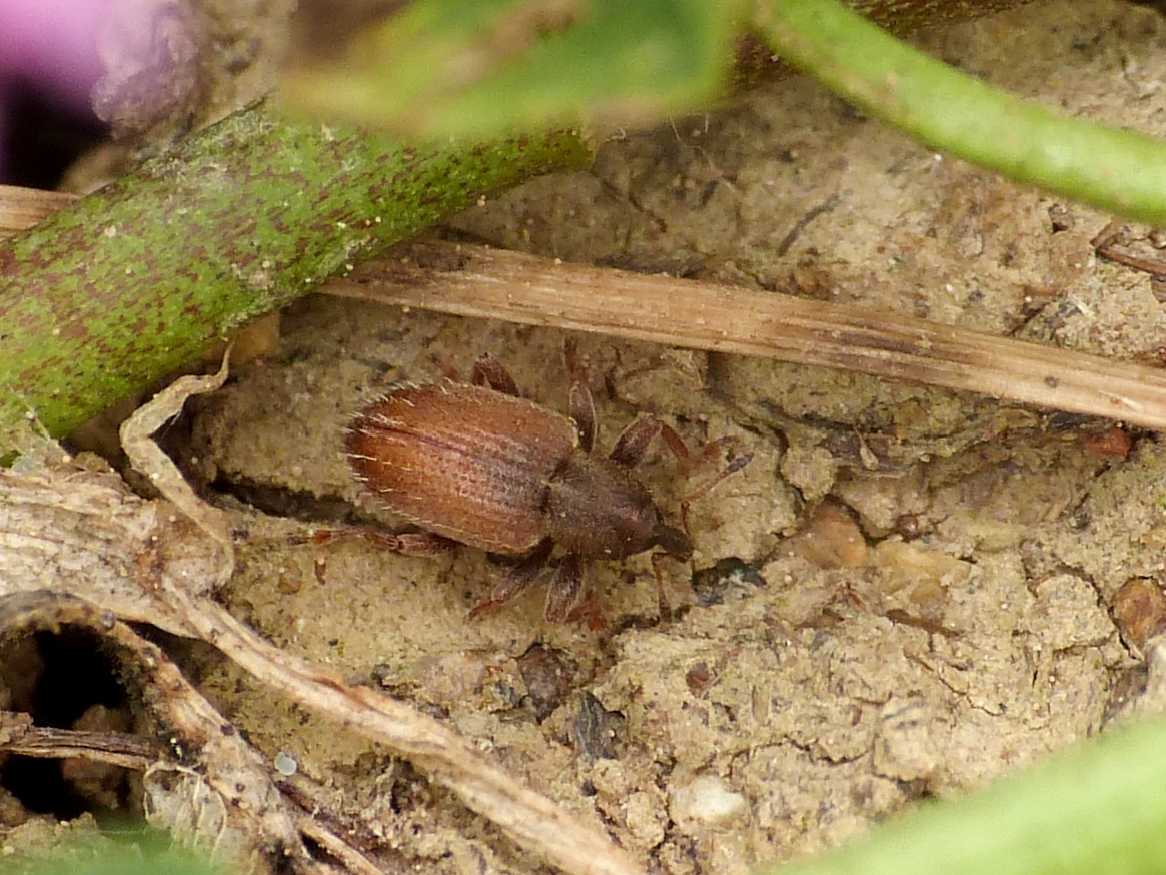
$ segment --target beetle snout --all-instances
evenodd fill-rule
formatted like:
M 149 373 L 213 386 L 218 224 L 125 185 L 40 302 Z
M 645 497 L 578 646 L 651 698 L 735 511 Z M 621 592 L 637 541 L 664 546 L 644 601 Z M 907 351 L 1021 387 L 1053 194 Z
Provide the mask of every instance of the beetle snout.
M 691 558 L 693 549 L 691 541 L 687 534 L 680 530 L 659 522 L 653 534 L 653 543 L 661 547 L 669 554 L 683 560 Z

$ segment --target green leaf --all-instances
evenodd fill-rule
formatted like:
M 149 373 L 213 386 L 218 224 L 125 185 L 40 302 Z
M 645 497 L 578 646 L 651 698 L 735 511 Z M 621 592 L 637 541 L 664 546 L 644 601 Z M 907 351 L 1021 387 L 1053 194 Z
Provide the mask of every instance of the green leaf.
M 0 866 L 0 873 L 18 871 L 26 875 L 159 875 L 231 875 L 235 870 L 212 864 L 194 853 L 172 845 L 168 837 L 145 832 L 134 841 L 112 843 L 93 839 L 83 840 L 60 849 L 38 860 L 16 859 L 7 866 Z
M 741 5 L 735 0 L 419 0 L 401 13 L 362 32 L 342 58 L 288 73 L 283 93 L 293 107 L 333 117 L 431 135 L 489 135 L 516 128 L 529 129 L 599 118 L 608 123 L 640 123 L 665 113 L 691 109 L 715 96 L 724 82 L 731 58 L 731 39 Z
M 1111 731 L 960 800 L 919 805 L 910 813 L 881 825 L 865 837 L 812 860 L 788 866 L 762 868 L 761 875 L 983 875 L 1160 875 L 1166 868 L 1166 726 L 1160 717 Z

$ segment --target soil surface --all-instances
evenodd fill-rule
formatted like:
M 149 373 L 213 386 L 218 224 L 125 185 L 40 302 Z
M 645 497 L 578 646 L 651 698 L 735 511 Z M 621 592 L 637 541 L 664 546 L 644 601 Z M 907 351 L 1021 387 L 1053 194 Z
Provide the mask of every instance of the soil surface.
M 341 433 L 353 412 L 395 380 L 431 380 L 490 351 L 507 365 L 528 397 L 564 410 L 563 333 L 315 297 L 285 314 L 279 354 L 240 369 L 234 384 L 204 404 L 194 423 L 195 467 L 213 491 L 296 522 L 276 525 L 240 512 L 254 536 L 225 600 L 235 612 L 284 646 L 388 689 L 450 722 L 531 785 L 605 828 L 647 865 L 666 873 L 733 872 L 835 843 L 919 797 L 954 794 L 1103 728 L 1141 665 L 1110 617 L 1115 594 L 1130 578 L 1162 579 L 1166 538 L 1166 444 L 1135 432 L 1127 457 L 1105 453 L 1106 424 L 837 371 L 580 336 L 597 395 L 603 448 L 642 411 L 663 414 L 694 447 L 729 433 L 755 454 L 752 463 L 693 506 L 693 563 L 665 562 L 674 615 L 660 619 L 648 558 L 588 566 L 610 622 L 604 633 L 542 622 L 541 589 L 483 620 L 467 622 L 466 611 L 489 592 L 499 569 L 473 549 L 434 559 L 396 556 L 361 542 L 290 548 L 265 536 L 341 520 L 400 526 L 351 479 L 341 454 Z M 450 223 L 449 232 L 551 256 L 796 292 L 1124 358 L 1149 357 L 1166 338 L 1166 314 L 1148 276 L 1094 259 L 1089 242 L 1107 218 L 931 152 L 857 113 L 809 81 L 789 78 L 720 111 L 605 144 L 593 172 L 539 179 Z M 1114 2 L 1039 4 L 924 39 L 926 50 L 972 73 L 1066 111 L 1166 134 L 1159 98 L 1166 78 L 1166 21 L 1152 11 Z M 284 752 L 407 857 L 441 872 L 530 871 L 537 864 L 399 761 L 289 708 L 224 665 L 204 678 L 212 697 L 265 753 Z M 687 485 L 662 449 L 645 465 L 645 478 L 671 514 Z
M 402 527 L 351 478 L 341 451 L 350 416 L 395 380 L 433 380 L 489 351 L 506 364 L 527 396 L 564 411 L 563 332 L 448 317 L 317 295 L 284 313 L 278 352 L 236 368 L 231 385 L 197 405 L 184 463 L 249 534 L 224 601 L 235 614 L 289 650 L 385 689 L 449 723 L 525 782 L 609 832 L 653 872 L 737 872 L 836 843 L 921 797 L 954 795 L 1100 730 L 1130 704 L 1144 671 L 1136 635 L 1123 638 L 1112 614 L 1118 591 L 1131 580 L 1160 584 L 1166 573 L 1166 444 L 1150 433 L 1114 432 L 1112 424 L 855 374 L 580 335 L 598 405 L 602 449 L 642 412 L 661 414 L 693 447 L 732 434 L 754 459 L 692 507 L 693 561 L 663 561 L 673 613 L 660 617 L 649 558 L 587 566 L 609 622 L 603 631 L 544 623 L 540 586 L 507 608 L 471 622 L 466 612 L 489 593 L 501 567 L 468 547 L 436 558 L 404 558 L 359 540 L 289 547 L 285 535 L 345 521 Z M 1166 338 L 1166 311 L 1148 275 L 1095 259 L 1089 242 L 1108 218 L 929 151 L 850 108 L 810 81 L 789 77 L 718 111 L 605 143 L 593 172 L 545 177 L 458 217 L 445 233 L 562 258 L 794 292 L 1127 359 L 1153 360 Z M 541 864 L 396 758 L 274 697 L 225 662 L 203 663 L 201 689 L 271 758 L 282 752 L 407 862 L 440 873 L 531 872 Z M 921 39 L 927 52 L 1052 107 L 1165 136 L 1166 18 L 1125 2 L 1044 2 Z M 715 464 L 684 480 L 662 446 L 643 467 L 644 478 L 674 520 L 680 497 L 715 472 Z

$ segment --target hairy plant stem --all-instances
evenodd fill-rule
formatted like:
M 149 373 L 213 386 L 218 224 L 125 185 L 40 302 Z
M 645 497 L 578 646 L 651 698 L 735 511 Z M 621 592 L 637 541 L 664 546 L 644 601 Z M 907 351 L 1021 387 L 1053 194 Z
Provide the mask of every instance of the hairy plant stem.
M 231 116 L 98 192 L 60 210 L 26 232 L 0 242 L 0 458 L 19 445 L 29 420 L 36 419 L 51 435 L 62 435 L 114 402 L 196 358 L 211 342 L 257 316 L 277 308 L 393 243 L 413 235 L 485 195 L 541 173 L 587 165 L 592 153 L 577 133 L 561 131 L 487 143 L 452 142 L 407 146 L 348 129 L 285 122 L 258 106 Z

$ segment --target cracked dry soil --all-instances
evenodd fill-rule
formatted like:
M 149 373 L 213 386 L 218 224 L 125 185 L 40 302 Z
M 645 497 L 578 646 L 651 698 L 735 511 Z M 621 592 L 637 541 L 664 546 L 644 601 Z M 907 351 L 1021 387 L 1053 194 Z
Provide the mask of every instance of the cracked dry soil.
M 563 333 L 315 297 L 285 313 L 278 353 L 237 369 L 232 384 L 195 407 L 189 465 L 249 534 L 224 603 L 271 640 L 352 677 L 380 685 L 449 723 L 524 781 L 607 831 L 654 872 L 734 872 L 836 843 L 920 797 L 953 795 L 1101 729 L 1134 699 L 1144 667 L 1110 615 L 1117 593 L 1130 579 L 1162 583 L 1166 542 L 1166 442 L 1134 431 L 1128 456 L 1098 450 L 1109 424 L 853 374 L 580 335 L 580 351 L 590 357 L 604 448 L 642 410 L 665 415 L 692 445 L 731 432 L 755 455 L 752 464 L 693 508 L 694 562 L 666 564 L 676 616 L 660 621 L 647 557 L 589 566 L 612 623 L 603 634 L 543 624 L 539 591 L 476 623 L 464 615 L 490 588 L 495 567 L 469 548 L 435 559 L 399 557 L 360 542 L 288 547 L 282 535 L 339 520 L 399 524 L 358 491 L 339 452 L 348 416 L 391 380 L 432 378 L 489 350 L 509 367 L 528 397 L 564 409 Z M 786 290 L 1130 359 L 1151 356 L 1166 336 L 1166 312 L 1148 276 L 1095 259 L 1088 243 L 1107 218 L 936 155 L 854 112 L 810 82 L 790 78 L 720 111 L 606 144 L 594 172 L 540 179 L 452 222 L 449 232 L 551 256 Z M 1166 21 L 1151 10 L 1113 2 L 1043 3 L 925 38 L 927 51 L 1049 105 L 1166 135 L 1160 99 L 1166 76 Z M 402 763 L 267 694 L 224 662 L 203 665 L 202 688 L 266 755 L 289 752 L 303 772 L 332 789 L 335 805 L 413 863 L 435 872 L 534 871 L 539 864 Z M 669 457 L 654 452 L 644 475 L 670 513 L 684 488 Z

